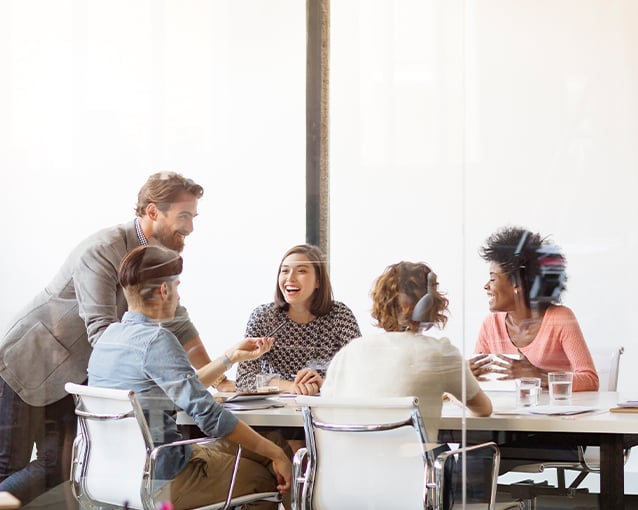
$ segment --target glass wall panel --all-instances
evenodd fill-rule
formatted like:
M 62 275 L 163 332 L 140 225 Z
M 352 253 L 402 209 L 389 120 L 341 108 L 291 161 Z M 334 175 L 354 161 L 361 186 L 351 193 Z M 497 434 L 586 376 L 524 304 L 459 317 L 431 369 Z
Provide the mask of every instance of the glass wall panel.
M 638 37 L 632 28 L 638 20 L 638 5 L 630 0 L 615 2 L 562 0 L 553 2 L 369 0 L 332 3 L 331 90 L 331 270 L 337 295 L 354 309 L 364 332 L 373 332 L 368 291 L 386 265 L 403 260 L 426 261 L 439 275 L 440 288 L 448 292 L 451 316 L 445 333 L 467 358 L 473 353 L 481 323 L 489 312 L 485 287 L 489 267 L 479 256 L 479 248 L 493 231 L 504 225 L 519 225 L 553 238 L 566 255 L 568 280 L 563 302 L 574 311 L 591 352 L 609 351 L 613 345 L 625 345 L 625 354 L 621 362 L 619 389 L 627 391 L 637 383 L 631 369 L 638 357 L 633 340 L 638 333 L 632 314 L 638 303 L 634 290 L 638 278 L 632 268 L 637 243 L 633 228 L 638 209 L 633 195 L 638 183 L 638 151 L 634 142 L 638 133 Z
M 6 325 L 12 316 L 46 285 L 73 246 L 97 229 L 132 219 L 138 190 L 152 172 L 164 170 L 177 170 L 205 187 L 194 232 L 187 240 L 181 294 L 212 356 L 242 337 L 250 311 L 258 304 L 272 300 L 278 263 L 285 250 L 305 239 L 305 4 L 296 0 L 186 1 L 110 1 L 1 1 L 0 6 L 0 139 L 0 162 L 4 185 L 0 211 L 10 239 L 4 246 L 0 275 L 6 289 L 0 308 L 0 323 Z

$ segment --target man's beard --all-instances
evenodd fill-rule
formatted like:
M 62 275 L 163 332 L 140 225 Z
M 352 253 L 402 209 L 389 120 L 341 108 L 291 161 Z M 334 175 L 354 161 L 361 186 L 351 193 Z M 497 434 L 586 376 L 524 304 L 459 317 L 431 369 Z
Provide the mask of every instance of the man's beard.
M 170 249 L 174 250 L 178 252 L 182 252 L 185 244 L 183 239 L 180 235 L 179 237 L 177 232 L 169 231 L 162 229 L 156 233 L 155 237 L 158 242 L 163 246 Z

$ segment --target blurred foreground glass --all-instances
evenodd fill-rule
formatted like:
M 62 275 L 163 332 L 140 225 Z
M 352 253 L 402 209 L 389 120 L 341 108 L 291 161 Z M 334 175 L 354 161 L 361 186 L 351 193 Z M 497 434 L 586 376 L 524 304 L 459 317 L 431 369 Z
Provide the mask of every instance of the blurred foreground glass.
M 528 377 L 526 378 L 522 378 L 516 379 L 516 384 L 517 406 L 534 406 L 538 404 L 538 400 L 541 387 L 541 378 Z
M 271 373 L 262 373 L 256 375 L 256 388 L 257 392 L 263 392 L 278 391 L 280 387 L 280 378 L 279 374 Z

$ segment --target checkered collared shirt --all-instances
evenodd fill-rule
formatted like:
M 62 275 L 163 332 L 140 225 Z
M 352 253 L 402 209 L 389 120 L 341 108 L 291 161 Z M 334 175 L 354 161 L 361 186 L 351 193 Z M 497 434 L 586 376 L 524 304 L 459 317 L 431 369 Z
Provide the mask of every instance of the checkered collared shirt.
M 145 237 L 140 224 L 139 218 L 135 217 L 135 226 L 138 239 L 141 246 L 146 246 L 148 245 L 148 241 Z

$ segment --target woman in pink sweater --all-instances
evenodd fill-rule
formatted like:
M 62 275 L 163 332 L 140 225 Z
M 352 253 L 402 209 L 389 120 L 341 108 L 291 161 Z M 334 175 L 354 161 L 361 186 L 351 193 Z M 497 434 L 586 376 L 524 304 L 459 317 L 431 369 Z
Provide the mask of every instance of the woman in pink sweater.
M 488 281 L 484 287 L 487 292 L 491 314 L 483 322 L 475 349 L 476 355 L 470 362 L 472 372 L 480 380 L 492 371 L 502 375 L 501 379 L 515 379 L 521 377 L 540 377 L 543 385 L 547 387 L 547 373 L 553 371 L 574 371 L 573 391 L 596 391 L 599 385 L 597 372 L 577 320 L 571 309 L 559 304 L 561 292 L 565 289 L 565 259 L 558 249 L 539 235 L 517 227 L 505 227 L 490 236 L 481 250 L 481 257 L 490 264 Z

